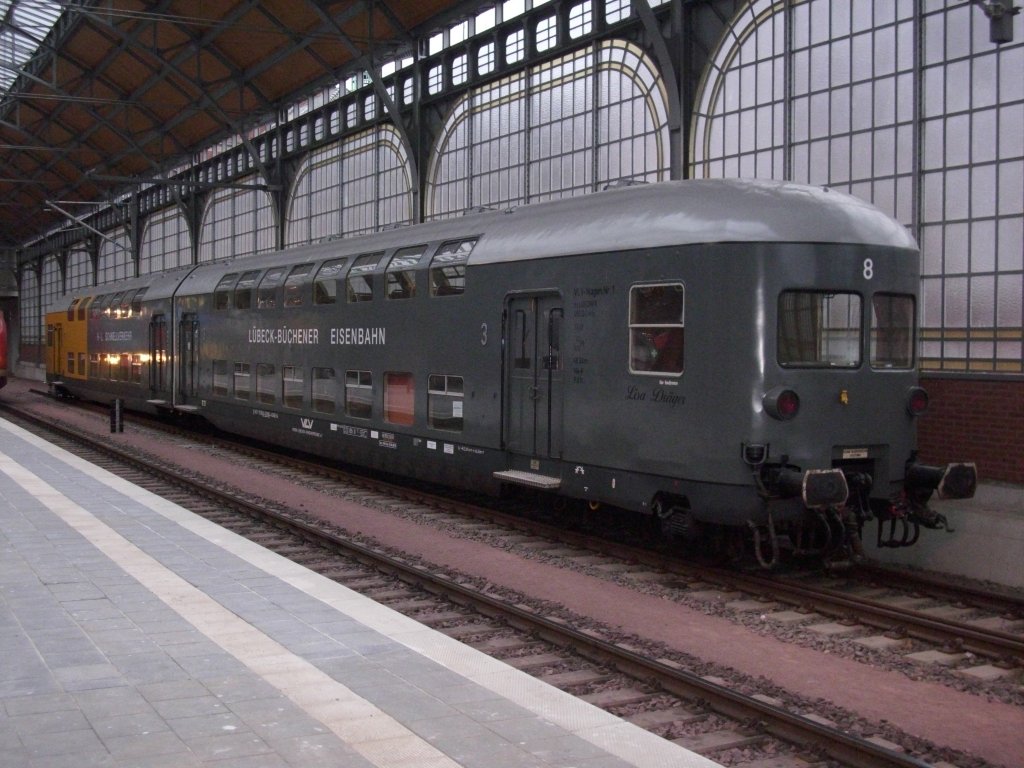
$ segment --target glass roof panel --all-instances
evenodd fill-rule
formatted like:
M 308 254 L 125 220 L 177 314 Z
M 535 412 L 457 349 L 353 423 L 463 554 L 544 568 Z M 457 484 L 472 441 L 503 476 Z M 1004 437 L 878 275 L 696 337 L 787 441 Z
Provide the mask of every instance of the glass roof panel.
M 6 95 L 22 70 L 25 63 L 31 59 L 62 13 L 62 9 L 60 3 L 47 0 L 0 0 L 0 95 Z

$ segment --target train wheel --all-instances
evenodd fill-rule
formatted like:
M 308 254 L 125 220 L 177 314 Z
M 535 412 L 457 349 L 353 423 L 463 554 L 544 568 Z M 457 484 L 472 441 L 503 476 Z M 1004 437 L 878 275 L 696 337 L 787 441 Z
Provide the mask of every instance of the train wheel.
M 665 540 L 676 543 L 692 544 L 700 538 L 702 533 L 700 524 L 694 520 L 690 509 L 683 501 L 658 497 L 652 505 L 653 517 L 657 524 L 660 537 Z

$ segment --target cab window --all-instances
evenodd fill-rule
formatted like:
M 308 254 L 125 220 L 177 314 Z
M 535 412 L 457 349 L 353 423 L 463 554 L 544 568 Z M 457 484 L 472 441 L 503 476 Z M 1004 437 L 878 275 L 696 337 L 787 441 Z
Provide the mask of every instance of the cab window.
M 916 310 L 914 296 L 878 293 L 872 297 L 872 310 L 870 340 L 870 355 L 871 367 L 879 369 L 909 369 L 914 366 L 915 332 Z
M 666 375 L 679 375 L 683 372 L 685 295 L 683 283 L 668 283 L 637 285 L 631 287 L 629 301 L 629 365 L 631 373 Z
M 780 294 L 777 329 L 778 363 L 784 367 L 829 368 L 857 368 L 861 361 L 861 296 L 853 293 L 804 290 L 790 290 Z

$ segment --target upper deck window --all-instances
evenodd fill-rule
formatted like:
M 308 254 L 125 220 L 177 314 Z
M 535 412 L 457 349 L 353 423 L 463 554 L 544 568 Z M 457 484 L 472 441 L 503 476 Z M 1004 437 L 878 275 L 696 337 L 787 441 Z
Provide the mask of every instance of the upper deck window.
M 77 312 L 77 320 L 85 320 L 87 310 L 91 305 L 93 298 L 92 296 L 84 298 L 79 302 Z
M 116 309 L 118 318 L 127 318 L 132 315 L 134 294 L 137 292 L 129 290 L 125 292 L 121 298 L 121 303 Z
M 872 368 L 891 369 L 909 369 L 914 366 L 915 328 L 916 309 L 914 297 L 910 295 L 880 294 L 872 296 L 872 316 L 870 340 L 870 359 Z
M 475 238 L 444 243 L 439 249 L 431 261 L 430 274 L 431 296 L 440 296 L 461 295 L 465 289 L 465 278 L 466 264 L 471 253 L 477 242 Z
M 142 311 L 142 301 L 148 289 L 145 287 L 139 290 L 131 299 L 131 305 L 130 309 L 132 315 L 140 315 Z
M 300 306 L 304 303 L 303 292 L 303 286 L 307 284 L 309 276 L 312 270 L 313 263 L 297 265 L 293 267 L 285 281 L 284 294 L 284 307 L 291 307 Z
M 683 371 L 685 291 L 682 283 L 675 282 L 632 286 L 630 290 L 629 324 L 630 334 L 630 372 L 665 375 L 680 375 Z
M 68 307 L 67 312 L 67 319 L 69 322 L 75 319 L 76 310 L 81 301 L 81 298 L 74 298 Z
M 426 245 L 399 249 L 389 263 L 386 274 L 386 298 L 391 299 L 403 299 L 415 297 L 416 291 L 415 268 L 426 252 Z
M 214 310 L 229 310 L 230 304 L 231 288 L 238 276 L 238 273 L 229 273 L 220 280 L 215 288 L 214 295 Z
M 384 254 L 381 252 L 359 256 L 355 261 L 350 271 L 347 282 L 348 302 L 352 303 L 373 300 L 373 273 Z
M 325 304 L 332 304 L 337 303 L 338 283 L 344 274 L 347 259 L 343 258 L 325 262 L 318 271 L 314 283 L 314 304 L 320 305 Z
M 117 318 L 119 314 L 121 303 L 125 293 L 124 291 L 114 294 L 110 301 L 109 305 L 105 306 L 104 310 L 104 314 L 109 317 Z
M 276 267 L 268 270 L 260 282 L 258 289 L 257 305 L 259 309 L 271 309 L 278 306 L 278 288 L 283 283 L 287 267 Z
M 250 271 L 242 274 L 237 283 L 234 290 L 234 305 L 236 309 L 250 309 L 252 306 L 252 294 L 259 272 L 257 271 Z
M 861 296 L 852 293 L 795 290 L 782 292 L 779 299 L 778 328 L 778 363 L 786 367 L 857 368 L 861 361 Z
M 111 298 L 111 294 L 104 294 L 97 297 L 96 299 L 90 307 L 89 315 L 91 319 L 96 319 L 103 314 L 108 305 Z

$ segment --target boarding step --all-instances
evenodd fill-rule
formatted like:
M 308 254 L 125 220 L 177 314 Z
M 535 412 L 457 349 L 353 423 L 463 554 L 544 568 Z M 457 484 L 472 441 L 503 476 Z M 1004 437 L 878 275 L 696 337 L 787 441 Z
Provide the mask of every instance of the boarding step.
M 198 406 L 183 404 L 179 404 L 174 406 L 174 410 L 181 412 L 188 413 L 197 413 L 201 410 Z
M 493 472 L 493 476 L 497 479 L 502 481 L 544 490 L 556 490 L 560 488 L 561 484 L 560 478 L 523 471 L 510 469 L 510 470 Z

